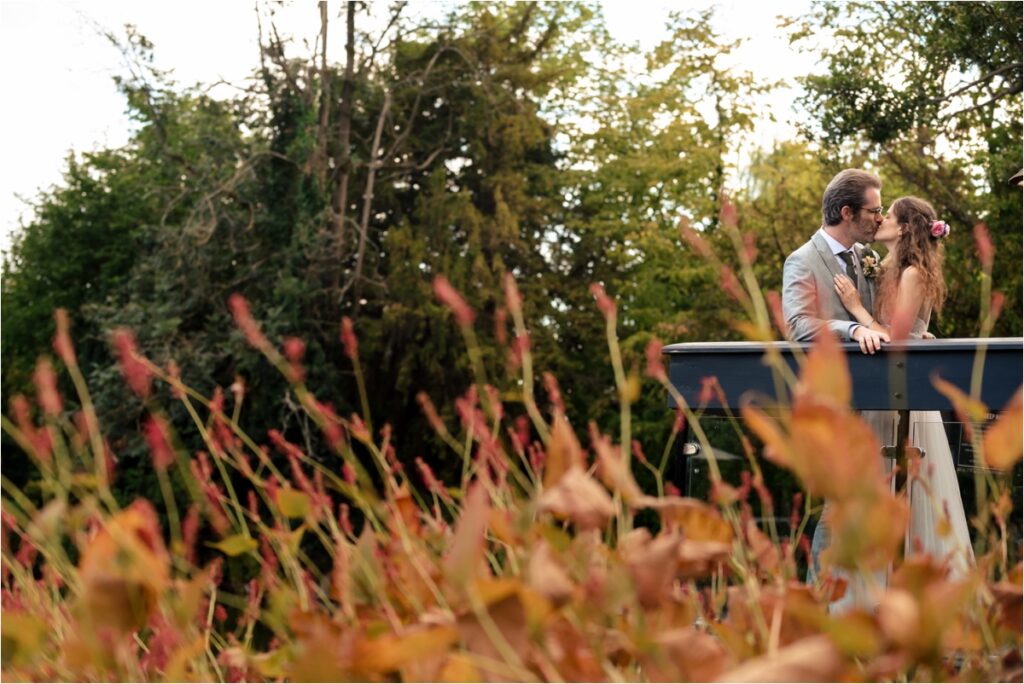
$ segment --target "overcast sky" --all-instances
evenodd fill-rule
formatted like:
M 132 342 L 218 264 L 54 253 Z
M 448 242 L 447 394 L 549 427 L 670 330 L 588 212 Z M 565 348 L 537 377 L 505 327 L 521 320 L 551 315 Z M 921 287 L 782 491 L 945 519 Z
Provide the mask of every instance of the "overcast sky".
M 133 24 L 154 43 L 156 67 L 173 70 L 178 83 L 241 82 L 258 62 L 256 21 L 253 0 L 177 0 L 173 2 L 114 0 L 0 0 L 0 90 L 5 96 L 0 112 L 0 250 L 6 251 L 20 222 L 30 218 L 30 210 L 22 198 L 33 199 L 39 191 L 59 182 L 66 154 L 125 144 L 131 132 L 123 101 L 111 78 L 125 72 L 121 55 L 102 35 L 103 30 L 123 35 L 123 24 Z M 805 0 L 761 2 L 734 0 L 717 3 L 716 21 L 726 37 L 745 37 L 748 42 L 733 54 L 735 63 L 764 79 L 791 78 L 807 71 L 805 60 L 790 49 L 784 36 L 776 29 L 776 15 L 798 13 L 808 5 Z M 656 0 L 604 0 L 604 12 L 613 37 L 649 48 L 662 38 L 669 8 L 680 4 Z M 276 22 L 282 31 L 314 42 L 320 25 L 316 0 L 292 1 L 278 11 Z M 763 140 L 785 133 L 792 93 L 780 92 L 765 104 L 781 122 L 762 125 Z M 335 55 L 341 52 L 342 32 L 333 32 Z M 340 0 L 330 1 L 331 17 L 336 15 L 341 5 Z

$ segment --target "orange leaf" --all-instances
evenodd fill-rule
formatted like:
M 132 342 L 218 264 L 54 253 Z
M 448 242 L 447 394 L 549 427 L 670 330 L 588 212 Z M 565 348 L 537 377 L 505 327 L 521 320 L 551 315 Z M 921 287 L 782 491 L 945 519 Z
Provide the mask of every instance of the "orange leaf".
M 615 513 L 613 502 L 605 489 L 579 467 L 573 467 L 564 473 L 557 485 L 543 492 L 539 500 L 539 510 L 554 513 L 557 518 L 570 520 L 581 529 L 601 528 Z
M 595 434 L 593 442 L 594 449 L 597 455 L 598 474 L 602 481 L 608 488 L 621 494 L 624 501 L 629 503 L 639 500 L 643 495 L 631 472 L 628 457 L 624 459 L 621 451 L 614 446 L 606 435 Z
M 1022 435 L 1024 416 L 1022 409 L 1022 388 L 1018 389 L 997 419 L 986 431 L 983 438 L 985 462 L 991 467 L 1003 470 L 1008 470 L 1021 460 L 1024 449 L 1024 435 Z
M 475 666 L 472 661 L 468 656 L 461 654 L 453 654 L 446 661 L 438 675 L 438 680 L 442 682 L 478 682 L 483 681 L 483 676 Z
M 401 635 L 388 635 L 374 639 L 357 643 L 353 655 L 353 665 L 355 669 L 365 672 L 387 673 L 396 671 L 423 658 L 443 653 L 458 640 L 458 632 L 454 626 L 438 626 L 431 628 L 414 631 Z
M 562 411 L 556 411 L 551 430 L 544 470 L 544 488 L 550 488 L 557 484 L 564 474 L 575 466 L 583 468 L 584 462 L 581 448 L 577 438 Z
M 979 422 L 985 421 L 989 413 L 986 405 L 968 395 L 955 385 L 940 378 L 937 374 L 933 374 L 931 380 L 934 387 L 950 401 L 953 407 L 959 413 L 972 421 Z
M 905 499 L 893 497 L 881 484 L 874 493 L 869 493 L 843 500 L 833 500 L 827 521 L 832 535 L 832 544 L 821 557 L 827 563 L 832 563 L 848 568 L 881 569 L 893 560 L 902 543 L 909 518 L 909 510 Z
M 785 434 L 777 422 L 768 417 L 766 413 L 746 402 L 741 408 L 741 415 L 748 426 L 765 446 L 765 456 L 777 464 L 790 469 L 793 469 L 793 455 Z
M 533 549 L 527 570 L 527 578 L 530 586 L 553 603 L 559 605 L 569 600 L 572 596 L 573 584 L 568 574 L 556 559 L 549 544 L 545 541 L 541 540 Z
M 635 587 L 638 601 L 646 608 L 655 608 L 668 602 L 679 559 L 679 547 L 683 536 L 676 530 L 661 533 L 654 540 L 644 527 L 632 531 L 624 537 L 620 546 Z
M 394 493 L 394 506 L 399 518 L 391 521 L 394 533 L 398 534 L 398 529 L 395 528 L 400 520 L 412 536 L 417 536 L 420 531 L 420 510 L 418 506 L 412 498 L 407 484 L 403 483 Z
M 666 496 L 658 499 L 646 497 L 642 502 L 644 506 L 658 510 L 666 527 L 676 525 L 680 527 L 687 541 L 704 541 L 731 544 L 733 537 L 732 529 L 715 508 L 697 499 L 671 496 Z
M 710 635 L 696 629 L 688 627 L 668 630 L 663 632 L 656 637 L 656 641 L 667 659 L 676 667 L 677 674 L 666 681 L 713 681 L 726 668 L 728 657 L 725 650 L 719 641 Z
M 879 441 L 871 428 L 858 416 L 843 406 L 828 401 L 820 402 L 817 397 L 803 396 L 797 398 L 793 409 L 790 428 L 791 469 L 798 475 L 812 494 L 829 498 L 846 498 L 865 489 L 873 489 L 882 479 Z
M 744 530 L 747 538 L 747 543 L 750 554 L 759 567 L 766 573 L 773 573 L 779 569 L 781 558 L 778 548 L 771 541 L 758 527 L 755 521 L 751 519 L 747 523 Z
M 808 355 L 800 376 L 800 391 L 819 397 L 828 397 L 843 406 L 848 406 L 852 395 L 851 382 L 845 355 L 835 336 L 827 331 L 823 330 Z
M 163 543 L 155 511 L 148 501 L 140 499 L 108 520 L 95 537 L 88 541 L 82 553 L 79 569 L 83 589 L 82 598 L 89 617 L 97 624 L 125 630 L 141 627 L 169 582 L 169 555 Z
M 789 682 L 812 681 L 839 681 L 843 668 L 843 660 L 839 652 L 826 636 L 813 636 L 799 641 L 778 651 L 773 655 L 767 655 L 750 660 L 719 677 L 716 681 L 725 682 Z
M 490 503 L 487 493 L 479 482 L 474 482 L 470 487 L 465 499 L 465 504 L 455 530 L 445 563 L 445 569 L 450 578 L 458 584 L 464 584 L 473 574 L 483 555 L 485 541 L 484 537 L 489 517 Z
M 520 665 L 514 661 L 528 652 L 529 642 L 527 624 L 527 612 L 516 582 L 498 581 L 494 589 L 488 591 L 481 589 L 481 595 L 487 593 L 497 596 L 505 595 L 492 601 L 485 599 L 487 616 L 478 616 L 474 611 L 459 616 L 457 623 L 459 636 L 469 652 L 493 661 L 504 662 L 508 665 Z M 499 676 L 497 672 L 488 672 L 484 676 L 490 678 Z M 479 667 L 484 668 L 486 660 L 481 659 Z

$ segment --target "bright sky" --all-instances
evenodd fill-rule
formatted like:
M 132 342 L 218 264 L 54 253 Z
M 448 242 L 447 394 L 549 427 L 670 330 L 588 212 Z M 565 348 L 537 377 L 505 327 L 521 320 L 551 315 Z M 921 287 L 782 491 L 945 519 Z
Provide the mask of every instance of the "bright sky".
M 258 62 L 256 19 L 253 0 L 177 0 L 173 3 L 130 0 L 0 0 L 0 92 L 6 93 L 0 115 L 0 251 L 6 251 L 21 222 L 32 216 L 24 200 L 60 181 L 66 154 L 125 144 L 131 131 L 123 100 L 111 78 L 126 72 L 121 54 L 100 34 L 107 30 L 123 37 L 123 24 L 132 24 L 155 45 L 155 66 L 173 70 L 175 81 L 186 84 L 226 81 L 240 84 Z M 717 21 L 725 37 L 749 39 L 732 55 L 736 64 L 764 80 L 790 79 L 807 71 L 806 58 L 796 54 L 776 27 L 776 14 L 798 14 L 807 8 L 808 0 L 776 0 L 772 2 L 730 0 L 717 3 Z M 664 23 L 670 8 L 679 4 L 660 0 L 603 0 L 604 12 L 613 37 L 652 48 L 664 35 Z M 319 27 L 319 14 L 315 0 L 299 0 L 277 10 L 276 22 L 281 32 L 314 43 Z M 765 103 L 780 121 L 759 125 L 757 138 L 766 141 L 787 133 L 793 92 L 781 90 Z M 343 33 L 336 28 L 330 35 L 328 51 L 341 54 Z M 338 16 L 340 0 L 330 0 L 330 17 Z

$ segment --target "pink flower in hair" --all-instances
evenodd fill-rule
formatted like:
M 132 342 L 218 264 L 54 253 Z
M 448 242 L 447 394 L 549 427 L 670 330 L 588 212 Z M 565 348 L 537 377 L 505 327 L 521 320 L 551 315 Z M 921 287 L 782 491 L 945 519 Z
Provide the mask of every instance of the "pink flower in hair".
M 950 228 L 948 224 L 942 221 L 937 220 L 932 223 L 930 231 L 932 236 L 936 238 L 942 238 L 947 236 L 950 232 Z

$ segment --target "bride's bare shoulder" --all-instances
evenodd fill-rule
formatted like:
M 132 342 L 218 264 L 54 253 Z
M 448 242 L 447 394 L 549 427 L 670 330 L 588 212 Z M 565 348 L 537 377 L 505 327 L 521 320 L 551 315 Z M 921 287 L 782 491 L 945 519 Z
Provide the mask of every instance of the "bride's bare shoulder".
M 918 266 L 914 265 L 909 265 L 900 274 L 900 283 L 912 284 L 921 282 L 923 274 Z

